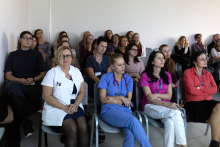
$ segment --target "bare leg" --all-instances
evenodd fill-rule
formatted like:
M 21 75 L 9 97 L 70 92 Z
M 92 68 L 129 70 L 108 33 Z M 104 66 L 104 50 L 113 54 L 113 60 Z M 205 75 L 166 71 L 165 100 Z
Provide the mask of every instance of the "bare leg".
M 213 111 L 211 115 L 209 120 L 207 121 L 210 122 L 211 130 L 211 134 L 212 140 L 219 141 L 220 137 L 220 124 L 219 126 L 220 122 L 220 104 L 217 104 L 213 109 Z

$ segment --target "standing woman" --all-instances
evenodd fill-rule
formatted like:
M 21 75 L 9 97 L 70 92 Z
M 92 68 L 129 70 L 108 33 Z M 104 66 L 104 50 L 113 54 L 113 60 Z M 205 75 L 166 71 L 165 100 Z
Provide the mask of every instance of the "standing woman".
M 108 44 L 107 49 L 105 54 L 111 56 L 113 53 L 114 55 L 114 50 L 118 49 L 119 38 L 120 38 L 118 34 L 114 34 L 113 37 L 113 43 L 112 44 Z
M 138 55 L 136 56 L 141 57 L 146 57 L 145 49 L 144 45 L 143 47 L 140 41 L 140 35 L 137 33 L 136 32 L 133 36 L 134 43 L 138 46 Z
M 80 48 L 81 57 L 81 61 L 85 58 L 87 53 L 91 51 L 92 47 L 93 37 L 91 34 L 87 34 L 89 35 L 86 35 L 84 42 L 84 46 L 83 44 Z
M 189 68 L 189 67 L 188 63 L 189 65 L 190 55 L 190 50 L 189 45 L 187 41 L 185 36 L 181 36 L 178 40 L 178 41 L 175 46 L 174 48 L 175 54 L 172 54 L 171 57 L 176 63 L 180 63 L 182 67 L 182 72 L 183 74 L 185 70 Z
M 84 45 L 85 40 L 86 36 L 86 35 L 91 34 L 89 31 L 85 31 L 83 35 L 83 37 L 81 41 L 79 43 L 79 47 L 82 47 L 80 46 Z
M 82 103 L 81 103 L 85 95 L 85 86 L 83 78 L 81 72 L 76 68 L 70 65 L 73 55 L 69 47 L 62 46 L 58 48 L 56 53 L 55 58 L 59 66 L 57 66 L 48 71 L 46 75 L 41 84 L 43 85 L 43 98 L 45 101 L 43 110 L 42 115 L 43 124 L 47 126 L 53 126 L 52 128 L 57 132 L 61 132 L 65 134 L 66 137 L 65 142 L 65 147 L 88 147 L 88 141 L 87 124 L 84 113 Z
M 119 44 L 119 48 L 113 51 L 116 52 L 114 53 L 121 54 L 123 56 L 125 52 L 125 49 L 128 44 L 128 40 L 126 36 L 121 36 Z
M 133 38 L 134 32 L 132 31 L 130 31 L 126 33 L 126 37 L 128 38 L 128 43 L 132 43 L 133 42 Z
M 133 78 L 134 81 L 137 82 L 140 80 L 140 76 L 141 74 L 145 69 L 143 61 L 137 57 L 138 51 L 139 51 L 137 45 L 134 43 L 129 44 L 126 48 L 125 55 L 124 53 L 125 69 L 125 73 L 126 73 Z
M 219 126 L 220 118 L 220 102 L 212 99 L 211 95 L 212 95 L 216 94 L 217 90 L 217 86 L 215 82 L 211 73 L 203 69 L 208 66 L 207 65 L 207 59 L 205 54 L 203 51 L 193 52 L 190 59 L 192 68 L 188 69 L 184 72 L 183 78 L 183 82 L 185 93 L 185 98 L 186 102 L 184 108 L 186 109 L 187 117 L 188 115 L 190 121 L 195 122 L 206 122 L 210 124 L 211 128 L 211 139 L 212 139 L 210 144 L 209 147 L 219 147 L 220 133 L 220 124 Z
M 160 46 L 159 49 L 163 54 L 164 54 L 165 58 L 164 70 L 170 73 L 172 78 L 172 84 L 173 82 L 172 87 L 173 88 L 172 93 L 173 93 L 172 96 L 171 102 L 175 102 L 176 104 L 177 100 L 177 80 L 175 72 L 175 61 L 174 61 L 170 58 L 171 52 L 169 46 L 165 44 L 164 44 Z
M 106 50 L 107 46 L 107 42 L 103 37 L 99 37 L 97 43 L 97 49 L 95 54 L 90 56 L 87 58 L 86 69 L 87 72 L 85 74 L 85 81 L 88 83 L 89 95 L 93 97 L 94 95 L 94 84 L 100 80 L 103 74 L 107 73 L 111 71 L 109 63 L 109 57 L 105 55 L 104 54 Z
M 43 39 L 44 35 L 42 30 L 41 29 L 37 29 L 34 33 L 35 36 L 38 37 L 38 41 L 39 45 L 38 47 L 40 52 L 41 52 L 47 56 L 49 59 L 51 55 L 51 51 L 49 42 L 47 42 Z
M 164 69 L 165 57 L 162 52 L 158 51 L 153 51 L 150 55 L 145 71 L 141 76 L 139 86 L 142 87 L 144 93 L 144 97 L 142 99 L 142 109 L 145 114 L 149 117 L 153 118 L 154 119 L 160 119 L 164 125 L 164 135 L 165 135 L 163 143 L 163 147 L 174 147 L 174 143 L 176 139 L 176 144 L 181 145 L 181 147 L 187 147 L 185 131 L 184 124 L 179 108 L 178 108 L 176 103 L 171 103 L 170 100 L 172 96 L 172 82 L 171 75 L 167 72 Z
M 8 82 L 7 83 L 5 88 L 4 95 L 8 100 L 11 107 L 14 113 L 14 121 L 12 122 L 13 130 L 13 136 L 15 136 L 14 140 L 15 144 L 20 145 L 20 125 L 22 124 L 24 131 L 25 136 L 27 137 L 33 134 L 34 132 L 33 126 L 32 122 L 28 119 L 27 114 L 33 113 L 39 110 L 40 103 L 40 99 L 42 94 L 42 88 L 40 84 L 41 81 L 45 75 L 45 68 L 43 58 L 40 52 L 38 52 L 30 48 L 32 43 L 32 34 L 28 31 L 23 31 L 20 35 L 18 42 L 18 47 L 19 49 L 10 53 L 7 60 L 4 72 L 5 72 L 5 77 Z
M 125 134 L 124 140 L 123 147 L 134 147 L 135 145 L 135 140 L 138 140 L 137 141 L 141 147 L 151 147 L 150 143 L 142 126 L 140 122 L 131 113 L 133 112 L 128 108 L 133 106 L 132 105 L 131 101 L 133 88 L 133 82 L 132 78 L 128 75 L 124 74 L 125 68 L 125 64 L 122 55 L 118 54 L 114 54 L 111 58 L 110 63 L 111 69 L 114 71 L 103 75 L 98 85 L 100 98 L 102 104 L 101 105 L 101 116 L 104 121 L 108 124 L 115 127 L 119 127 L 122 128 Z
M 55 52 L 57 49 L 57 45 L 59 44 L 60 40 L 60 36 L 64 36 L 62 35 L 68 36 L 67 32 L 63 31 L 61 31 L 58 36 L 57 40 L 54 44 L 53 48 L 53 52 Z
M 112 39 L 113 35 L 112 30 L 108 30 L 106 31 L 105 32 L 104 37 L 107 41 L 108 44 L 112 44 L 113 37 Z

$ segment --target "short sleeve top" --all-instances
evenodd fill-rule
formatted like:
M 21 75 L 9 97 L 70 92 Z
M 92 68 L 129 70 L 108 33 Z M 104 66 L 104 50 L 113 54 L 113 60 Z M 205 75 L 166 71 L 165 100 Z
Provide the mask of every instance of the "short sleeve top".
M 131 61 L 127 62 L 129 63 L 129 65 L 125 63 L 125 72 L 129 74 L 136 74 L 141 75 L 141 74 L 145 69 L 143 61 L 140 59 L 139 60 L 140 62 L 133 63 L 135 62 Z
M 157 93 L 157 89 L 156 87 L 157 84 L 158 89 L 160 87 L 160 83 L 158 79 L 156 82 L 156 85 L 155 84 L 154 82 L 151 82 L 151 80 L 146 73 L 144 73 L 141 75 L 140 84 L 139 82 L 139 87 L 146 87 L 146 86 L 150 88 L 152 94 L 153 94 Z M 168 89 L 168 86 L 170 85 L 168 85 L 164 83 L 163 84 L 163 79 L 159 79 L 161 80 L 161 89 L 159 90 L 159 94 L 166 94 Z M 142 99 L 142 110 L 144 110 L 144 106 L 147 104 L 149 104 L 149 102 L 147 100 L 146 96 L 144 95 Z M 167 72 L 165 70 L 166 75 L 167 73 L 168 79 L 168 83 L 171 84 L 172 84 L 172 80 L 171 75 Z M 169 102 L 170 104 L 170 101 L 169 100 L 165 100 L 161 99 L 161 101 Z

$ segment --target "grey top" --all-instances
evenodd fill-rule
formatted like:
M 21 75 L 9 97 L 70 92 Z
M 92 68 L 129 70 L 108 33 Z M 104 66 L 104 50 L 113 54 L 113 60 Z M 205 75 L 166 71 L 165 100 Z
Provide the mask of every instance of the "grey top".
M 118 49 L 118 47 L 114 47 L 113 44 L 108 44 L 107 47 L 105 54 L 106 55 L 108 55 L 109 52 L 114 52 L 114 50 Z
M 51 56 L 51 50 L 49 42 L 45 42 L 44 44 L 39 44 L 38 48 L 41 49 L 50 56 Z
M 99 64 L 96 60 L 94 56 L 95 55 L 92 55 L 88 57 L 86 63 L 86 68 L 90 67 L 93 68 L 94 72 L 94 74 L 97 72 L 101 72 L 101 75 L 97 76 L 100 80 L 102 76 L 102 75 L 107 73 L 107 70 L 110 66 L 110 62 L 109 64 L 110 59 L 109 56 L 103 55 L 102 62 L 104 63 Z M 85 80 L 87 83 L 94 82 L 88 75 L 87 71 L 85 74 Z M 96 63 L 96 68 L 95 66 Z

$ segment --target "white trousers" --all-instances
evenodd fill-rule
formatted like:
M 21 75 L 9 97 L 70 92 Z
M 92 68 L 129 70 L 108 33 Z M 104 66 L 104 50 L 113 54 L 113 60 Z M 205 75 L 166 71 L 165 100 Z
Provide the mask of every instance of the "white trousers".
M 164 125 L 164 134 L 163 147 L 174 147 L 174 143 L 176 138 L 176 144 L 182 145 L 186 145 L 187 144 L 186 141 L 185 129 L 183 119 L 181 115 L 181 112 L 178 110 L 171 109 L 164 106 L 155 105 L 151 104 L 146 104 L 145 106 L 144 113 L 148 116 L 154 119 L 160 119 L 161 121 Z

